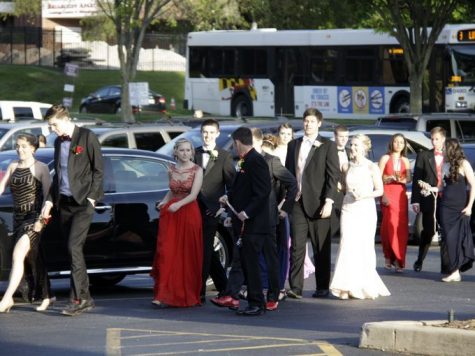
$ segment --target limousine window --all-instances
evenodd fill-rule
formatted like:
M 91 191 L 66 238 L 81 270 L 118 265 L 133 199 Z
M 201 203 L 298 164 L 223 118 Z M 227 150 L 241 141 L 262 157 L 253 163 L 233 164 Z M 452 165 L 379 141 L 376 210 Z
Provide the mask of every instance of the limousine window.
M 168 169 L 167 165 L 156 160 L 138 157 L 110 157 L 110 161 L 114 184 L 115 182 L 115 192 L 118 193 L 141 192 L 145 191 L 168 190 Z

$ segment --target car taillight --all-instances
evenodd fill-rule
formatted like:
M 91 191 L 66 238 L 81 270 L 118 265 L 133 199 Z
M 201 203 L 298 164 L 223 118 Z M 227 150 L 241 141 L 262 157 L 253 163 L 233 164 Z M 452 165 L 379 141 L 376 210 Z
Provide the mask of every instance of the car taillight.
M 163 97 L 158 98 L 158 100 L 157 105 L 158 103 L 165 104 L 166 104 L 166 98 L 162 96 Z

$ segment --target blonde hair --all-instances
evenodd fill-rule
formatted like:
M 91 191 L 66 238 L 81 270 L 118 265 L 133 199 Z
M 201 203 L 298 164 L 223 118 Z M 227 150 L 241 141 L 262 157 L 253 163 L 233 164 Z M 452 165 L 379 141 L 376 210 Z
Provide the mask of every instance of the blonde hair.
M 357 134 L 352 137 L 352 141 L 353 139 L 357 139 L 363 143 L 363 146 L 365 150 L 365 157 L 371 149 L 372 147 L 371 140 L 367 135 L 361 134 Z
M 193 145 L 191 141 L 185 138 L 180 138 L 175 142 L 173 150 L 175 161 L 177 158 L 177 153 L 176 153 L 178 149 L 181 144 L 187 143 L 190 145 L 192 153 L 192 158 L 190 159 L 194 160 L 195 152 L 194 146 Z

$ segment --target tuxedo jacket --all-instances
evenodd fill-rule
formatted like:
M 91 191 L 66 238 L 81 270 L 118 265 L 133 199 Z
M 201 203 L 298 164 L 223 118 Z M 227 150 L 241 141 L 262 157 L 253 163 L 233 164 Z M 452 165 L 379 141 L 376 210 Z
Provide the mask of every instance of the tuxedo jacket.
M 317 140 L 322 144 L 318 147 L 312 146 L 308 155 L 303 172 L 302 177 L 301 197 L 304 213 L 311 218 L 320 218 L 320 211 L 324 204 L 327 198 L 331 199 L 335 202 L 337 193 L 337 184 L 341 175 L 336 145 L 334 142 L 318 135 Z M 286 167 L 296 178 L 298 170 L 298 160 L 301 144 L 302 146 L 303 137 L 289 141 L 286 159 Z
M 68 161 L 68 172 L 70 189 L 73 197 L 78 204 L 85 204 L 88 197 L 96 201 L 103 197 L 103 160 L 100 145 L 96 135 L 88 129 L 81 127 L 75 126 L 71 139 L 69 156 Z M 54 146 L 54 163 L 55 171 L 48 199 L 58 206 L 59 200 L 59 180 L 61 169 L 60 164 L 61 138 L 58 137 L 55 141 Z
M 421 180 L 433 186 L 437 186 L 437 171 L 434 150 L 433 150 L 419 152 L 416 159 L 413 176 L 411 203 L 419 203 L 422 212 L 428 212 L 433 213 L 434 205 L 434 199 L 432 195 L 425 197 L 421 195 L 421 189 L 418 184 L 418 181 Z
M 246 155 L 240 171 L 237 172 L 231 189 L 228 193 L 228 198 L 230 203 L 238 213 L 244 210 L 249 218 L 245 220 L 244 229 L 244 234 L 269 234 L 271 226 L 270 223 L 269 202 L 271 190 L 271 179 L 268 166 L 264 158 L 255 149 L 251 149 Z M 242 223 L 233 214 L 233 227 L 234 231 L 239 233 Z
M 276 226 L 278 222 L 278 205 L 280 201 L 281 191 L 285 200 L 281 208 L 284 211 L 289 214 L 291 213 L 298 190 L 296 178 L 282 165 L 279 158 L 268 153 L 262 152 L 262 154 L 268 166 L 271 179 L 271 185 L 272 189 L 270 195 L 270 216 L 271 226 Z
M 203 168 L 203 183 L 198 198 L 198 202 L 202 208 L 210 210 L 214 215 L 220 207 L 218 199 L 226 193 L 226 191 L 230 189 L 236 172 L 231 154 L 223 149 L 217 148 L 218 154 L 216 159 L 214 160 L 210 158 L 206 168 Z M 201 167 L 203 166 L 203 149 L 201 145 L 195 151 L 195 163 Z

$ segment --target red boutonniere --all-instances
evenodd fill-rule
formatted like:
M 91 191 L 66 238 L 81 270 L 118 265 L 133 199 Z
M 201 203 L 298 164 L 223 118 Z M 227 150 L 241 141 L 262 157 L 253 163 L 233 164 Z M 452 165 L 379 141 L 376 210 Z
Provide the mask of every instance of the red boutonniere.
M 84 150 L 84 148 L 82 146 L 78 145 L 76 146 L 72 149 L 72 153 L 76 155 L 81 154 Z

